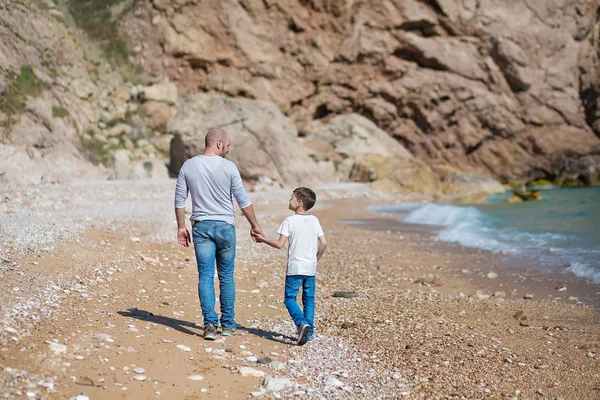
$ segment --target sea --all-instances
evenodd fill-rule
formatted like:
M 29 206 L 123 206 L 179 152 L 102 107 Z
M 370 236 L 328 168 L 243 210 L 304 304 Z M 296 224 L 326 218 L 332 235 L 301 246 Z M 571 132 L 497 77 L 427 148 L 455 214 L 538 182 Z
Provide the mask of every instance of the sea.
M 542 200 L 508 204 L 507 199 L 511 193 L 490 196 L 487 203 L 474 205 L 452 205 L 427 202 L 423 203 L 406 203 L 389 206 L 372 206 L 369 210 L 393 216 L 407 226 L 420 226 L 425 230 L 436 235 L 441 241 L 454 242 L 467 247 L 484 249 L 501 254 L 503 263 L 533 268 L 538 268 L 551 273 L 570 273 L 600 285 L 600 187 L 577 188 L 573 189 L 542 187 Z

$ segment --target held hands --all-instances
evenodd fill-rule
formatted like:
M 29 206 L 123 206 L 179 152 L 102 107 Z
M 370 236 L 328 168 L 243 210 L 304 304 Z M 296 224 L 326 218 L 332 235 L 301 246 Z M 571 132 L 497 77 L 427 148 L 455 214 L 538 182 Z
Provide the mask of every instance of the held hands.
M 253 241 L 257 243 L 263 243 L 266 239 L 266 238 L 264 234 L 260 228 L 255 228 L 251 229 L 250 233 Z
M 191 241 L 190 234 L 187 228 L 180 228 L 179 227 L 177 236 L 178 238 L 178 243 L 183 246 L 188 248 Z

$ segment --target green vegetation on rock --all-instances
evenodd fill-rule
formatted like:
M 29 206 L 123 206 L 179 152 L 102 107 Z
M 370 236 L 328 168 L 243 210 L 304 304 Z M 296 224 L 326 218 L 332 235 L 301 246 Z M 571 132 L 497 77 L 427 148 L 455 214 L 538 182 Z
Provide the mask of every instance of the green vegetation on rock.
M 96 40 L 103 44 L 104 51 L 107 59 L 111 64 L 119 69 L 122 74 L 128 75 L 129 71 L 133 69 L 128 61 L 129 51 L 127 44 L 124 40 L 119 37 L 118 28 L 118 23 L 134 5 L 136 1 L 128 0 L 68 0 L 68 8 L 78 26 L 86 31 L 92 39 Z
M 66 117 L 70 115 L 69 111 L 65 108 L 64 107 L 60 107 L 52 106 L 52 116 L 55 118 L 62 118 Z
M 44 87 L 44 83 L 38 79 L 31 67 L 22 67 L 19 74 L 12 71 L 8 73 L 8 83 L 5 95 L 0 98 L 0 111 L 9 116 L 18 114 L 24 111 L 28 97 L 36 97 L 40 95 Z
M 536 179 L 526 184 L 527 187 L 542 186 L 552 186 L 555 184 L 554 183 L 546 179 L 540 178 L 541 179 Z

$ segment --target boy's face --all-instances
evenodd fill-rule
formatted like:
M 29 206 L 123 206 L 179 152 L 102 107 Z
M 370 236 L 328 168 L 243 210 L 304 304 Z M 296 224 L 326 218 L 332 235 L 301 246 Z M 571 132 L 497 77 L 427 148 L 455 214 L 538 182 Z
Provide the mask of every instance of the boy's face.
M 296 196 L 293 192 L 292 195 L 289 201 L 289 209 L 293 211 L 296 211 L 300 206 L 300 204 L 296 197 Z

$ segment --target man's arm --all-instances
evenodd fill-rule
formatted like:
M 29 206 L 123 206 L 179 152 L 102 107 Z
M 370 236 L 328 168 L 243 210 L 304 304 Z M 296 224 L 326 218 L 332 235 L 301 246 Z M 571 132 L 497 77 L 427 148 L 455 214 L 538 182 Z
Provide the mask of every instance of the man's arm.
M 318 239 L 318 243 L 317 260 L 319 261 L 321 257 L 325 251 L 327 247 L 327 242 L 325 236 L 320 236 Z
M 279 239 L 276 241 L 267 240 L 265 236 L 261 234 L 256 236 L 256 241 L 260 243 L 264 243 L 274 248 L 279 249 L 283 248 L 288 238 L 287 236 L 280 234 Z
M 183 208 L 175 208 L 175 213 L 177 221 L 178 229 L 178 233 L 177 235 L 179 244 L 188 248 L 191 241 L 190 234 L 186 227 L 185 220 L 185 207 Z
M 178 227 L 178 231 L 177 235 L 179 244 L 188 248 L 191 241 L 189 232 L 186 228 L 185 221 L 185 204 L 189 190 L 185 176 L 185 162 L 179 172 L 175 190 L 175 196 L 174 200 L 175 212 Z
M 261 229 L 257 220 L 253 206 L 251 204 L 246 207 L 241 209 L 242 212 L 250 224 L 251 226 L 251 234 L 254 240 L 252 233 L 253 233 L 264 236 L 264 234 Z

